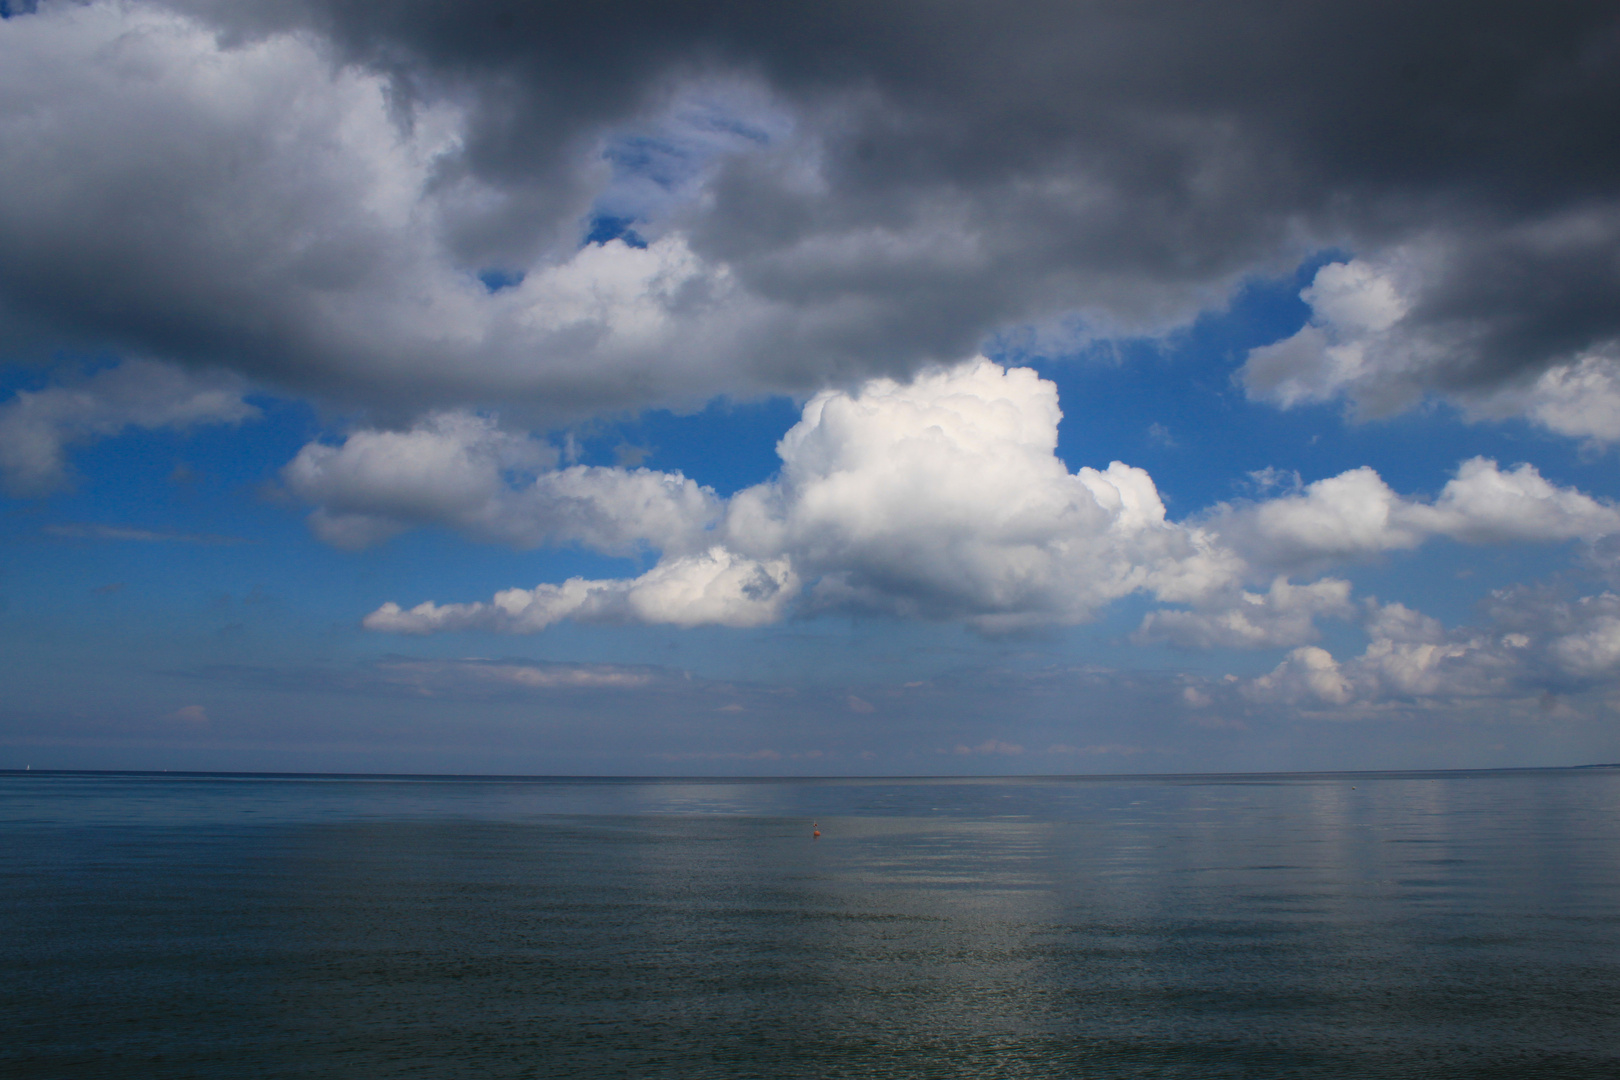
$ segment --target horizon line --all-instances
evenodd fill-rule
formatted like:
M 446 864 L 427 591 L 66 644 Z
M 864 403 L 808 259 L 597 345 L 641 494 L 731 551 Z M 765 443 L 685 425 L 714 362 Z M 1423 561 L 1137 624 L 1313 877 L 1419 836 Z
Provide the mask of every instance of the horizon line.
M 343 780 L 446 782 L 593 782 L 648 783 L 718 782 L 783 783 L 825 781 L 877 782 L 936 781 L 1050 781 L 1198 780 L 1271 777 L 1319 778 L 1336 777 L 1418 777 L 1438 775 L 1471 775 L 1620 769 L 1620 762 L 1571 765 L 1474 768 L 1363 769 L 1359 770 L 1255 770 L 1222 772 L 1110 773 L 1088 774 L 790 774 L 552 774 L 321 772 L 248 770 L 60 769 L 0 768 L 0 776 L 64 776 L 202 779 Z

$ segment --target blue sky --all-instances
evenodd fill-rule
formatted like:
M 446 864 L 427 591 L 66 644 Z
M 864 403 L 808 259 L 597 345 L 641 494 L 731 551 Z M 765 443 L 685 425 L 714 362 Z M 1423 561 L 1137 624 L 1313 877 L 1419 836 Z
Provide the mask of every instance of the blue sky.
M 831 37 L 804 55 L 779 50 L 783 26 L 682 21 L 613 38 L 610 13 L 485 35 L 478 6 L 374 25 L 361 15 L 50 3 L 0 20 L 0 172 L 18 196 L 0 226 L 0 638 L 0 767 L 633 774 L 1080 773 L 1585 764 L 1620 759 L 1619 285 L 1611 262 L 1620 192 L 1575 162 L 1603 140 L 1613 71 L 1544 95 L 1539 72 L 1608 41 L 1600 8 L 1545 26 L 1509 6 L 1492 19 L 1527 42 L 1483 87 L 1445 81 L 1390 97 L 1374 77 L 1336 97 L 1279 54 L 1317 49 L 1323 71 L 1374 71 L 1438 47 L 1426 25 L 1346 46 L 1327 9 L 1288 22 L 1243 88 L 1181 46 L 1205 15 L 1168 4 L 1169 26 L 1018 8 L 990 36 L 957 13 L 889 11 L 907 62 Z M 995 55 L 1102 36 L 1113 45 L 997 81 Z M 1446 46 L 1460 71 L 1492 49 L 1485 33 Z

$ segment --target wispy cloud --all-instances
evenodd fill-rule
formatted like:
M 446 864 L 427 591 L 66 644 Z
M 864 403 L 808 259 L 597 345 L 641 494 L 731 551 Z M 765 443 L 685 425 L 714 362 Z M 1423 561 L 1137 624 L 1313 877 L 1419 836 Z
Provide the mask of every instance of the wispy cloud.
M 131 361 L 80 380 L 35 391 L 21 391 L 0 405 L 0 489 L 14 496 L 39 497 L 71 485 L 72 477 L 66 454 L 68 446 L 115 436 L 130 428 L 186 430 L 204 424 L 234 424 L 259 416 L 259 410 L 244 400 L 245 385 L 239 376 L 227 373 L 199 375 L 171 365 L 145 361 Z
M 600 664 L 500 662 L 471 659 L 467 660 L 388 660 L 377 664 L 372 670 L 379 679 L 429 695 L 442 692 L 519 691 L 630 689 L 649 687 L 662 673 L 650 668 Z
M 150 543 L 181 543 L 211 545 L 235 545 L 249 542 L 244 538 L 225 535 L 165 532 L 99 524 L 75 523 L 46 525 L 42 530 L 46 535 L 61 539 L 82 540 L 127 541 Z
M 957 744 L 953 751 L 956 755 L 963 756 L 996 754 L 995 755 L 1015 756 L 1023 753 L 1025 748 L 1021 745 L 990 739 L 976 745 Z
M 448 699 L 486 699 L 575 692 L 652 691 L 675 688 L 702 692 L 713 684 L 687 678 L 684 673 L 651 665 L 624 665 L 473 658 L 440 660 L 387 656 L 368 663 L 347 667 L 213 665 L 194 673 L 206 678 L 263 686 L 344 693 L 389 694 Z

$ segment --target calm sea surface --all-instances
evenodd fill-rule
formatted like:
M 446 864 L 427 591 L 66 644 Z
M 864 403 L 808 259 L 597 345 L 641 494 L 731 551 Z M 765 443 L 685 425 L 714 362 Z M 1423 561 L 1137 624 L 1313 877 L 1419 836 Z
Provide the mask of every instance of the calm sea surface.
M 1620 769 L 1095 779 L 693 781 L 420 779 L 0 774 L 0 1075 L 10 1078 L 371 1077 L 1620 1077 Z

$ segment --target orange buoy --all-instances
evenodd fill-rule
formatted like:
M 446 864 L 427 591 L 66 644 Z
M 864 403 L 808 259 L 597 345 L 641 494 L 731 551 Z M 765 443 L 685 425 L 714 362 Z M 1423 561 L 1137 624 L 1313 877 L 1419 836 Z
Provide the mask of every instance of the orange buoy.
M 812 824 L 813 831 L 813 838 L 819 838 L 821 834 L 818 824 L 814 823 Z

